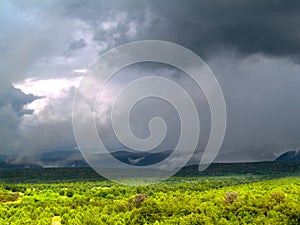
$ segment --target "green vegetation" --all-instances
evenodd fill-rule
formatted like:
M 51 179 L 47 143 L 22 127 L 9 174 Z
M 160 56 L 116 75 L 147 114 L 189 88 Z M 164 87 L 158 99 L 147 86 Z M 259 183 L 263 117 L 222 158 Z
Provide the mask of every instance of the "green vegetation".
M 49 225 L 70 224 L 74 225 L 79 224 L 184 224 L 192 225 L 197 224 L 300 224 L 300 177 L 291 177 L 257 181 L 258 177 L 248 176 L 226 176 L 218 177 L 208 176 L 188 177 L 182 178 L 176 177 L 162 183 L 148 186 L 134 187 L 123 186 L 105 180 L 52 183 L 26 183 L 10 184 L 6 183 L 0 184 L 0 224 L 41 224 Z
M 222 179 L 227 176 L 234 177 L 239 174 L 239 181 L 241 178 L 241 174 L 248 181 L 250 177 L 251 182 L 255 180 L 270 179 L 291 176 L 300 176 L 300 162 L 260 162 L 258 163 L 231 163 L 213 164 L 204 171 L 199 173 L 197 166 L 192 166 L 186 167 L 177 173 L 176 177 L 189 177 L 218 176 Z M 81 168 L 75 167 L 73 168 L 46 168 L 24 169 L 18 169 L 0 170 L 0 183 L 49 183 L 67 181 L 69 182 L 74 181 L 93 181 L 106 180 L 95 172 L 92 168 L 86 167 Z
M 203 172 L 199 172 L 196 166 L 186 167 L 175 176 L 164 182 L 155 185 L 131 187 L 119 185 L 106 180 L 90 168 L 25 169 L 13 170 L 0 170 L 0 224 L 31 224 L 52 225 L 69 224 L 73 225 L 80 224 L 161 224 L 284 224 L 300 224 L 300 163 L 265 162 L 261 163 L 213 164 Z

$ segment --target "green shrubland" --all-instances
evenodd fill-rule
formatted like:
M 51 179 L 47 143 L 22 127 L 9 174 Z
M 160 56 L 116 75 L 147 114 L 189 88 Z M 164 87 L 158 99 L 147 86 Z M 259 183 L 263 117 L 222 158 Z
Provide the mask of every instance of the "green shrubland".
M 248 181 L 243 176 L 239 177 L 221 177 L 209 178 L 201 177 L 181 178 L 177 177 L 155 185 L 135 187 L 123 186 L 107 181 L 89 181 L 31 184 L 0 184 L 0 224 L 43 224 L 47 225 L 52 224 L 114 224 L 186 224 L 190 225 L 199 224 L 300 224 L 300 177 L 294 177 L 255 181 Z

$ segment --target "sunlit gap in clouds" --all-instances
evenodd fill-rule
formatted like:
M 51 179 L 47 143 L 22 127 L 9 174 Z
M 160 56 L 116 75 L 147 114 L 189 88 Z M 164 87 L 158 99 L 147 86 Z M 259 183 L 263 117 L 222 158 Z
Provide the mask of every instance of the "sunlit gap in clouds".
M 39 114 L 51 100 L 62 98 L 69 93 L 72 88 L 77 88 L 83 76 L 78 76 L 80 77 L 70 78 L 45 79 L 44 80 L 28 79 L 22 82 L 13 83 L 14 87 L 19 89 L 26 94 L 31 94 L 42 97 L 36 100 L 25 106 L 26 109 L 34 110 L 34 114 Z M 84 70 L 79 70 L 82 71 Z

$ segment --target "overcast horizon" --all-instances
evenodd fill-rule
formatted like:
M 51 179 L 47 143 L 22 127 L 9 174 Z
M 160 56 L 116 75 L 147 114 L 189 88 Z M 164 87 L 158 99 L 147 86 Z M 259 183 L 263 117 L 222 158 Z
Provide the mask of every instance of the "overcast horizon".
M 0 2 L 0 134 L 0 155 L 15 155 L 14 162 L 22 162 L 25 158 L 35 161 L 43 152 L 73 150 L 78 151 L 72 128 L 72 107 L 74 95 L 84 75 L 102 54 L 117 46 L 134 41 L 147 40 L 159 40 L 171 42 L 184 46 L 194 52 L 203 59 L 214 73 L 222 89 L 226 104 L 227 114 L 227 126 L 224 140 L 216 162 L 262 161 L 272 160 L 284 152 L 300 149 L 300 93 L 300 2 L 295 0 L 285 1 L 240 1 L 236 0 L 222 1 L 146 1 L 135 0 L 115 1 L 85 1 L 81 0 L 69 1 L 11 1 L 5 0 Z M 200 138 L 193 159 L 195 163 L 201 159 L 196 155 L 205 148 L 210 130 L 210 115 L 208 105 L 204 95 L 182 71 L 165 64 L 145 62 L 127 67 L 118 72 L 104 91 L 105 98 L 99 106 L 99 129 L 104 142 L 108 148 L 112 150 L 125 148 L 112 133 L 109 115 L 113 98 L 123 86 L 135 79 L 148 76 L 159 76 L 170 79 L 184 87 L 196 103 L 200 118 L 201 126 Z M 180 129 L 178 116 L 174 108 L 163 101 L 156 99 L 148 99 L 132 110 L 132 131 L 142 138 L 147 138 L 149 130 L 145 128 L 152 117 L 161 116 L 166 120 L 169 132 L 157 151 L 173 149 L 176 145 Z

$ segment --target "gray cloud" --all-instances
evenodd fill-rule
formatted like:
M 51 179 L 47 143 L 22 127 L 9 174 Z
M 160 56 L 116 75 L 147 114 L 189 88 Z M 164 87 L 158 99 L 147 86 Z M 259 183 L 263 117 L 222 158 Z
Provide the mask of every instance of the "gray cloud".
M 24 109 L 25 105 L 30 103 L 37 99 L 41 97 L 30 94 L 26 94 L 24 93 L 19 89 L 14 88 L 11 84 L 6 84 L 6 85 L 2 83 L 0 91 L 0 107 L 5 107 L 6 105 L 10 105 L 10 106 L 15 112 L 18 116 L 20 116 L 24 114 L 29 114 L 33 113 L 33 111 Z
M 94 42 L 96 46 L 90 46 L 101 53 L 117 45 L 131 41 L 145 39 L 157 39 L 175 42 L 191 49 L 206 59 L 230 52 L 236 57 L 246 57 L 253 54 L 262 54 L 268 57 L 286 57 L 298 62 L 300 47 L 299 29 L 300 5 L 297 1 L 239 1 L 235 0 L 223 1 L 190 1 L 186 3 L 178 0 L 161 2 L 153 1 L 85 1 L 78 0 L 74 1 L 53 1 L 49 2 L 31 1 L 30 3 L 21 1 L 3 3 L 7 10 L 1 17 L 1 44 L 2 52 L 0 64 L 0 76 L 10 75 L 5 78 L 15 81 L 21 78 L 25 78 L 30 70 L 37 66 L 38 71 L 34 70 L 36 76 L 62 76 L 63 71 L 62 67 L 54 58 L 61 57 L 68 57 L 73 52 L 88 46 L 88 42 Z M 51 68 L 47 68 L 47 72 L 41 73 L 39 65 L 43 64 L 44 69 L 50 63 L 61 70 L 54 70 L 51 74 Z M 90 41 L 80 35 L 76 38 L 76 30 L 85 33 L 90 32 L 92 36 Z M 65 60 L 65 67 L 67 68 L 69 61 Z M 19 15 L 12 18 L 12 14 Z M 75 59 L 78 55 L 73 55 Z
M 132 39 L 136 40 L 143 39 L 159 39 L 176 42 L 192 49 L 205 58 L 210 57 L 228 50 L 235 51 L 237 56 L 245 56 L 253 54 L 263 54 L 267 56 L 280 57 L 288 57 L 298 62 L 300 46 L 299 30 L 300 12 L 300 6 L 299 2 L 295 0 L 285 1 L 253 1 L 249 0 L 243 1 L 233 0 L 225 1 L 193 1 L 185 2 L 177 0 L 173 1 L 114 1 L 112 4 L 105 1 L 79 1 L 65 2 L 64 13 L 68 16 L 81 19 L 91 25 L 94 29 L 94 39 L 101 42 L 108 39 L 114 39 L 118 45 Z M 112 20 L 122 14 L 127 15 L 111 29 L 103 30 L 99 28 L 101 21 Z M 135 36 L 130 38 L 128 34 L 130 22 L 136 24 L 137 28 Z
M 267 158 L 286 149 L 300 147 L 298 116 L 300 112 L 298 94 L 300 85 L 298 77 L 299 71 L 300 35 L 300 2 L 295 0 L 281 1 L 222 0 L 210 1 L 148 1 L 144 0 L 110 1 L 41 1 L 35 0 L 30 2 L 22 1 L 5 1 L 1 3 L 4 9 L 0 16 L 0 99 L 1 143 L 5 143 L 0 150 L 4 152 L 14 149 L 24 155 L 61 147 L 75 145 L 71 125 L 71 104 L 74 90 L 66 90 L 66 94 L 59 99 L 50 101 L 43 111 L 37 117 L 29 111 L 24 111 L 23 106 L 39 98 L 33 95 L 27 95 L 12 87 L 10 83 L 33 77 L 37 79 L 75 76 L 72 70 L 85 68 L 96 60 L 98 54 L 116 46 L 131 41 L 146 39 L 158 39 L 178 43 L 190 49 L 206 60 L 217 76 L 223 89 L 227 105 L 228 115 L 228 128 L 221 154 L 225 155 L 233 151 L 245 151 L 264 152 L 263 157 Z M 202 96 L 182 74 L 170 73 L 172 78 L 188 89 L 199 103 L 199 108 L 203 108 Z M 141 117 L 142 123 L 136 122 L 135 131 L 142 134 L 146 118 L 156 114 L 150 110 L 137 109 L 134 114 Z M 121 147 L 109 134 L 107 125 L 104 131 L 108 144 L 114 147 Z M 128 82 L 132 77 L 128 75 L 120 81 L 114 80 L 116 86 Z M 253 160 L 261 154 L 244 154 Z M 156 69 L 144 67 L 141 71 L 145 69 L 155 73 Z M 159 106 L 163 114 L 171 111 Z M 204 123 L 210 114 L 204 111 Z M 204 134 L 209 124 L 204 124 Z M 137 72 L 133 78 L 141 76 Z M 21 146 L 27 146 L 23 152 Z M 239 158 L 243 159 L 243 154 L 239 154 Z
M 0 46 L 1 50 L 0 61 L 0 78 L 10 83 L 22 80 L 28 77 L 40 77 L 40 78 L 52 76 L 61 76 L 66 72 L 61 70 L 53 72 L 48 67 L 48 71 L 35 70 L 40 64 L 49 65 L 49 62 L 57 67 L 61 67 L 58 58 L 63 56 L 64 50 L 68 49 L 68 45 L 71 34 L 82 25 L 70 20 L 61 15 L 51 13 L 50 8 L 58 6 L 47 3 L 34 5 L 34 1 L 28 4 L 22 1 L 14 2 L 4 1 L 0 3 L 3 10 L 0 16 L 0 38 L 1 42 Z
M 75 89 L 71 88 L 66 90 L 62 97 L 57 99 L 48 99 L 48 102 L 45 108 L 37 114 L 27 115 L 20 117 L 10 105 L 6 105 L 5 107 L 0 107 L 0 121 L 6 121 L 0 128 L 0 133 L 5 135 L 0 137 L 0 140 L 2 144 L 0 151 L 3 154 L 8 154 L 13 155 L 12 163 L 18 163 L 27 162 L 40 164 L 42 162 L 36 161 L 43 152 L 66 150 L 73 150 L 75 145 L 75 141 L 72 129 L 72 102 Z
M 143 37 L 152 38 L 161 38 L 175 41 L 197 51 L 202 56 L 212 56 L 226 50 L 235 50 L 239 55 L 259 54 L 263 54 L 267 56 L 282 57 L 289 57 L 296 60 L 299 56 L 300 44 L 299 32 L 300 10 L 300 5 L 298 1 L 243 1 L 231 0 L 229 1 L 190 1 L 188 3 L 180 1 L 164 2 L 151 5 L 152 11 L 157 15 L 158 21 L 152 24 L 151 32 L 147 32 Z
M 270 59 L 259 57 L 256 59 L 246 59 L 241 61 L 237 64 L 232 64 L 229 59 L 215 60 L 210 63 L 213 70 L 216 74 L 222 86 L 226 102 L 228 115 L 228 123 L 226 136 L 223 145 L 223 151 L 242 150 L 247 152 L 251 151 L 260 151 L 277 155 L 288 149 L 298 148 L 300 144 L 299 140 L 300 126 L 298 115 L 300 113 L 299 96 L 298 91 L 300 83 L 299 73 L 300 69 L 299 65 L 288 62 L 282 59 Z
M 87 46 L 86 41 L 85 43 L 84 39 L 81 38 L 77 40 L 72 40 L 69 45 L 69 47 L 65 52 L 67 56 L 73 52 L 74 51 L 76 51 Z
M 29 115 L 33 113 L 33 111 L 24 109 L 25 105 L 30 103 L 39 98 L 40 97 L 29 94 L 25 94 L 20 90 L 15 88 L 11 85 L 1 83 L 0 94 L 0 141 L 1 145 L 0 150 L 1 153 L 11 154 L 15 153 L 20 150 L 22 141 L 22 133 L 20 129 L 20 125 L 24 119 L 24 115 L 29 114 Z

